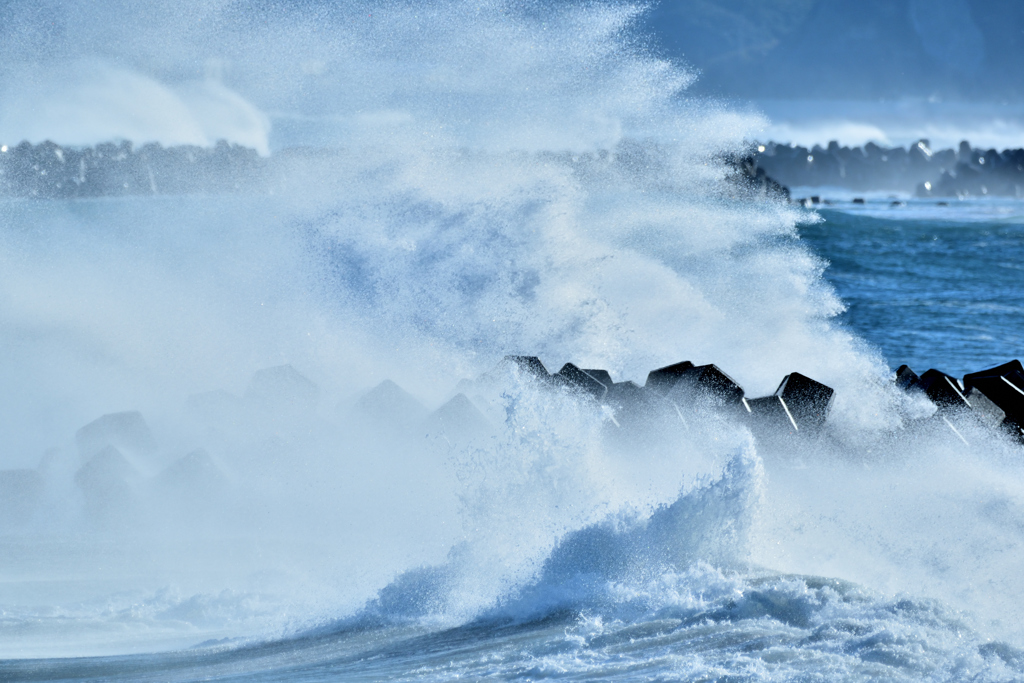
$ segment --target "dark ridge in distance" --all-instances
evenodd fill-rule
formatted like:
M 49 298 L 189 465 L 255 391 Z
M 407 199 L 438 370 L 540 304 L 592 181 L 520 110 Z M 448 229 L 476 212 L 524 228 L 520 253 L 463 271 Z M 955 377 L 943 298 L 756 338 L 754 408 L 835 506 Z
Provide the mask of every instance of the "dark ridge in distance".
M 771 142 L 757 146 L 755 165 L 780 183 L 789 186 L 836 187 L 857 191 L 887 191 L 912 193 L 921 198 L 938 197 L 960 198 L 990 196 L 1024 198 L 1024 149 L 990 150 L 975 149 L 966 141 L 961 142 L 957 150 L 951 149 L 932 151 L 928 140 L 922 139 L 907 148 L 899 147 L 885 148 L 870 142 L 862 147 L 843 147 L 833 140 L 825 147 L 817 145 L 811 148 Z

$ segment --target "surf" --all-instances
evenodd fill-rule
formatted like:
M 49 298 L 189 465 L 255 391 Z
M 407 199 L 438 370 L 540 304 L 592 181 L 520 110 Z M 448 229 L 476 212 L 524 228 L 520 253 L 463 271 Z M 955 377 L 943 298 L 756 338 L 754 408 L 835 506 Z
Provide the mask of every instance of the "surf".
M 779 199 L 755 197 L 733 182 L 728 159 L 746 153 L 766 121 L 686 94 L 694 74 L 653 54 L 635 28 L 643 8 L 623 5 L 519 5 L 453 2 L 424 6 L 395 3 L 290 8 L 270 2 L 250 14 L 231 4 L 158 5 L 104 25 L 108 5 L 56 57 L 74 73 L 116 29 L 116 93 L 158 93 L 140 104 L 190 106 L 197 128 L 188 134 L 151 127 L 139 139 L 203 141 L 203 105 L 180 94 L 208 80 L 241 117 L 225 138 L 254 145 L 289 169 L 272 193 L 0 202 L 0 398 L 5 470 L 35 470 L 45 483 L 32 516 L 4 529 L 4 671 L 17 675 L 129 678 L 149 670 L 184 679 L 204 674 L 320 677 L 330 670 L 364 676 L 615 671 L 624 647 L 639 670 L 665 675 L 813 670 L 831 661 L 848 675 L 954 676 L 976 666 L 992 676 L 1017 669 L 1021 471 L 1011 446 L 982 438 L 966 450 L 939 431 L 908 432 L 909 418 L 930 408 L 893 388 L 886 358 L 837 320 L 844 307 L 797 227 L 818 218 Z M 685 359 L 722 366 L 753 395 L 770 394 L 784 375 L 797 371 L 836 389 L 827 441 L 766 444 L 739 423 L 710 419 L 663 428 L 632 444 L 607 439 L 608 413 L 514 378 L 491 393 L 466 390 L 508 354 L 537 355 L 551 368 L 570 362 L 641 383 L 649 370 Z M 125 483 L 102 514 L 86 502 L 115 496 L 81 472 L 97 455 L 75 435 L 99 418 L 138 412 L 152 438 L 151 448 L 117 444 L 100 462 Z M 63 96 L 44 80 L 20 78 L 51 44 L 46 34 L 7 43 L 4 87 L 45 103 Z M 437 426 L 459 393 L 485 421 L 463 441 Z M 195 501 L 173 485 L 175 475 L 213 473 L 217 484 Z M 448 670 L 442 660 L 469 642 L 484 653 Z M 779 642 L 748 657 L 734 643 Z M 99 77 L 76 77 L 85 98 Z M 939 665 L 921 661 L 920 649 L 941 653 Z

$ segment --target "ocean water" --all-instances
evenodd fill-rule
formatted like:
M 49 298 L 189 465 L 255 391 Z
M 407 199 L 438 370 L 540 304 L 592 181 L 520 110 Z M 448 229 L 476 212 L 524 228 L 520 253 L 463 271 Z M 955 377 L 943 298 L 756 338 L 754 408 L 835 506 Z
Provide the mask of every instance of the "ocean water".
M 1017 200 L 999 199 L 953 201 L 951 206 L 940 206 L 936 200 L 901 200 L 906 204 L 893 206 L 890 198 L 881 198 L 859 205 L 843 202 L 819 212 L 824 221 L 800 227 L 801 236 L 830 264 L 826 276 L 848 308 L 839 318 L 883 353 L 893 369 L 906 362 L 914 369 L 937 367 L 956 377 L 1021 356 L 1024 340 L 1019 324 L 1024 307 L 1024 288 L 1020 287 L 1022 249 L 1024 245 L 1024 206 Z
M 1020 446 L 968 423 L 957 437 L 931 415 L 935 407 L 892 387 L 892 366 L 974 370 L 1018 356 L 1020 209 L 1012 202 L 835 204 L 816 213 L 738 189 L 721 159 L 756 138 L 766 121 L 685 96 L 694 75 L 649 55 L 634 29 L 638 8 L 594 5 L 557 7 L 450 2 L 427 7 L 354 5 L 333 12 L 269 7 L 257 20 L 239 21 L 233 6 L 189 5 L 202 29 L 169 21 L 137 60 L 118 64 L 171 63 L 222 38 L 240 91 L 259 108 L 277 107 L 329 139 L 336 151 L 299 161 L 272 196 L 135 197 L 71 201 L 6 200 L 0 206 L 0 468 L 39 483 L 32 491 L 5 485 L 0 503 L 0 679 L 6 680 L 764 680 L 1020 680 L 1023 676 L 1024 463 Z M 761 437 L 727 414 L 697 410 L 624 432 L 614 414 L 571 392 L 547 390 L 499 360 L 509 353 L 537 355 L 554 371 L 567 361 L 642 383 L 648 370 L 685 359 L 720 365 L 753 396 L 771 393 L 785 374 L 797 370 L 837 389 L 827 429 L 802 440 Z M 78 430 L 101 415 L 138 410 L 149 428 L 97 455 Z M 149 17 L 127 13 L 123 22 L 146 37 Z

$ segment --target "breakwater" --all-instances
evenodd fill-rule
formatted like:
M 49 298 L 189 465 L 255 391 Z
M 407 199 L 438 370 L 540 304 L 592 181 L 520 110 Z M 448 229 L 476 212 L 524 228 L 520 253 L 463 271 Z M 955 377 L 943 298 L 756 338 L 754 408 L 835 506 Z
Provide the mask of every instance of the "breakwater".
M 884 147 L 871 143 L 858 147 L 845 147 L 832 140 L 825 148 L 817 144 L 811 148 L 771 142 L 757 146 L 756 165 L 781 184 L 788 186 L 838 187 L 856 191 L 887 191 L 912 193 L 919 197 L 950 197 L 993 196 L 1024 197 L 1024 149 L 986 150 L 973 147 L 966 141 L 960 143 L 958 149 L 932 150 L 928 140 L 923 139 L 907 147 Z
M 65 147 L 48 140 L 35 146 L 25 140 L 16 146 L 0 145 L 0 197 L 17 197 L 47 199 L 114 196 L 247 193 L 266 193 L 278 187 L 297 160 L 307 167 L 311 164 L 344 164 L 343 150 L 291 147 L 267 157 L 259 155 L 256 150 L 221 140 L 214 147 L 182 146 L 165 147 L 152 142 L 137 148 L 131 141 L 109 142 L 86 148 Z M 732 186 L 751 196 L 789 196 L 788 189 L 775 181 L 760 167 L 756 155 L 726 155 L 723 161 L 730 171 L 728 179 Z
M 341 149 L 288 148 L 265 158 L 253 149 L 221 141 L 212 147 L 184 146 L 164 147 L 154 142 L 137 147 L 129 141 L 109 142 L 86 148 L 65 147 L 48 140 L 39 144 L 0 145 L 0 196 L 51 199 L 112 196 L 250 193 L 273 192 L 287 176 L 292 162 L 343 163 Z M 724 161 L 732 170 L 731 181 L 757 195 L 788 196 L 788 187 L 836 187 L 856 191 L 882 191 L 912 193 L 919 197 L 972 197 L 987 196 L 1024 197 L 1024 150 L 981 150 L 963 142 L 957 150 L 932 150 L 925 139 L 907 147 L 884 148 L 869 142 L 865 147 L 840 147 L 836 141 L 808 148 L 771 142 L 757 146 L 752 154 L 727 157 Z
M 137 148 L 129 141 L 105 143 L 85 148 L 64 147 L 51 141 L 34 145 L 24 141 L 16 146 L 0 145 L 0 197 L 67 198 L 85 197 L 262 191 L 267 187 L 269 176 L 269 158 L 260 157 L 255 150 L 221 141 L 212 147 L 180 146 L 165 148 L 158 144 L 147 144 Z
M 744 423 L 761 442 L 778 444 L 787 439 L 828 439 L 828 418 L 836 395 L 832 388 L 797 372 L 787 373 L 774 393 L 755 399 L 717 365 L 683 361 L 650 371 L 643 385 L 628 380 L 614 381 L 606 369 L 583 369 L 570 362 L 551 374 L 538 357 L 509 355 L 491 371 L 457 385 L 453 397 L 432 412 L 394 382 L 386 379 L 347 408 L 347 424 L 376 425 L 392 435 L 403 434 L 413 443 L 437 442 L 446 451 L 484 447 L 509 425 L 493 418 L 513 410 L 509 399 L 525 384 L 542 393 L 530 393 L 540 409 L 548 400 L 576 402 L 580 420 L 589 412 L 599 412 L 603 437 L 621 445 L 641 443 L 658 435 L 724 421 Z M 224 494 L 229 477 L 204 448 L 196 448 L 147 479 L 143 473 L 159 447 L 141 412 L 132 410 L 103 415 L 76 430 L 74 441 L 81 466 L 70 472 L 85 517 L 100 528 L 123 526 L 144 507 L 155 503 L 160 514 L 178 516 L 208 512 L 203 502 Z M 935 407 L 915 416 L 901 415 L 901 428 L 892 438 L 915 439 L 930 428 L 967 447 L 970 439 L 1004 439 L 1024 446 L 1024 367 L 1017 359 L 999 366 L 967 374 L 961 380 L 933 368 L 919 376 L 907 365 L 900 366 L 894 379 L 897 389 Z M 289 365 L 256 371 L 243 398 L 221 390 L 190 396 L 185 411 L 201 422 L 219 418 L 238 423 L 267 420 L 298 425 L 314 420 L 321 388 Z M 68 481 L 54 481 L 60 449 L 53 448 L 37 469 L 0 469 L 0 531 L 27 527 L 42 513 L 47 491 L 66 489 Z

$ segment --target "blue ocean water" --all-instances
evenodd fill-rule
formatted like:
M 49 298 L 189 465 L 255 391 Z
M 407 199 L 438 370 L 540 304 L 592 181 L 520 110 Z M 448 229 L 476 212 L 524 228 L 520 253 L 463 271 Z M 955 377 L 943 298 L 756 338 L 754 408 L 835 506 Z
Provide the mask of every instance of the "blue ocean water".
M 893 369 L 904 363 L 919 371 L 935 367 L 957 377 L 1022 356 L 1024 333 L 1020 327 L 1024 306 L 1024 210 L 1018 201 L 994 199 L 953 201 L 953 206 L 939 206 L 935 201 L 909 200 L 891 207 L 892 199 L 877 199 L 862 205 L 847 203 L 820 211 L 823 222 L 802 226 L 799 232 L 830 265 L 825 275 L 848 307 L 840 318 L 852 329 L 879 349 Z

